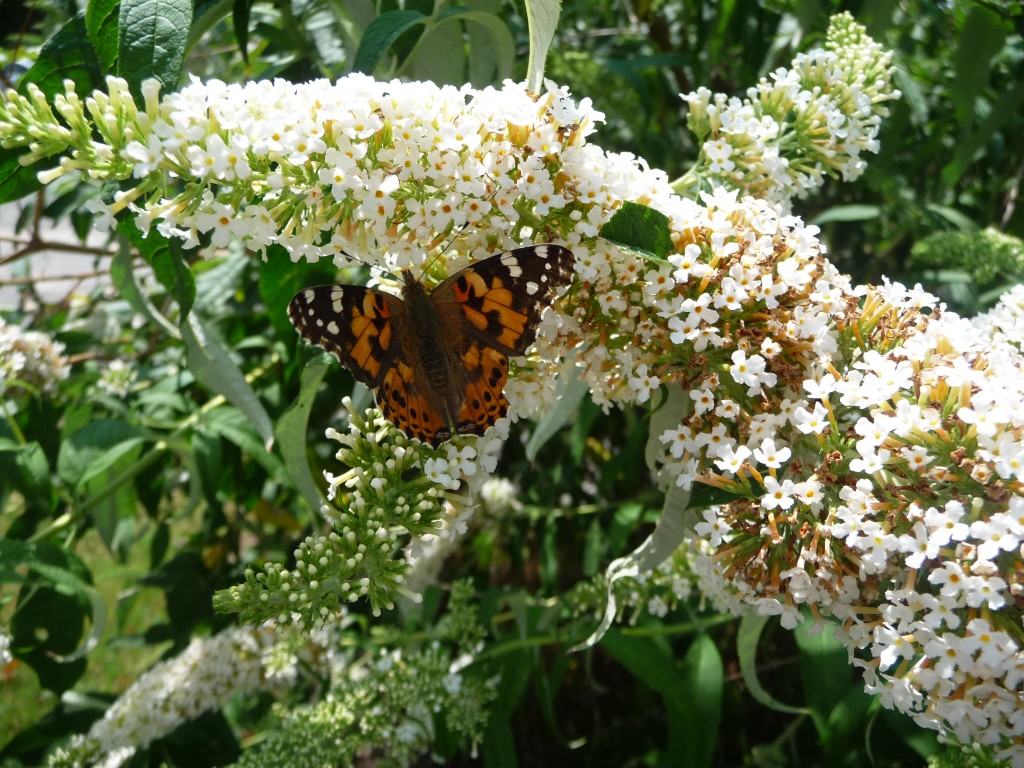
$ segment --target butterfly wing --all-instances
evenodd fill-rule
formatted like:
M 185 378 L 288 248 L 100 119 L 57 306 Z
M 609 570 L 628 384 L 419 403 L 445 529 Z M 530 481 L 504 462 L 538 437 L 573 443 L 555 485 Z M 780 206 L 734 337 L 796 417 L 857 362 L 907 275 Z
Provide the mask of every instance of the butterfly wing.
M 537 245 L 520 248 L 487 258 L 460 271 L 440 284 L 430 296 L 441 314 L 443 305 L 454 302 L 458 304 L 466 321 L 465 334 L 509 356 L 523 355 L 535 339 L 541 316 L 554 299 L 556 290 L 568 286 L 573 276 L 574 256 L 567 248 L 555 245 Z
M 481 434 L 508 411 L 508 403 L 503 391 L 508 375 L 508 357 L 524 354 L 535 339 L 541 315 L 554 299 L 556 290 L 570 284 L 573 273 L 573 254 L 566 247 L 537 244 L 487 258 L 457 273 L 440 284 L 431 295 L 438 315 L 448 327 L 447 336 L 461 339 L 459 380 L 452 381 L 450 385 L 458 388 L 459 409 L 455 421 L 458 431 L 464 434 Z
M 335 355 L 343 365 L 349 369 L 356 380 L 374 389 L 380 386 L 402 346 L 398 339 L 405 314 L 404 304 L 399 298 L 362 286 L 340 285 L 324 285 L 302 289 L 291 300 L 288 310 L 291 321 L 303 338 Z
M 436 446 L 451 438 L 451 431 L 444 417 L 443 404 L 431 388 L 425 383 L 410 360 L 401 355 L 385 374 L 382 384 L 376 391 L 376 401 L 383 415 L 408 436 Z
M 333 354 L 352 374 L 355 379 L 375 390 L 375 399 L 384 416 L 409 436 L 436 445 L 450 437 L 450 430 L 442 417 L 438 397 L 417 372 L 415 343 L 406 326 L 406 304 L 397 297 L 365 287 L 346 285 L 326 285 L 304 289 L 294 296 L 288 308 L 291 321 L 303 338 Z

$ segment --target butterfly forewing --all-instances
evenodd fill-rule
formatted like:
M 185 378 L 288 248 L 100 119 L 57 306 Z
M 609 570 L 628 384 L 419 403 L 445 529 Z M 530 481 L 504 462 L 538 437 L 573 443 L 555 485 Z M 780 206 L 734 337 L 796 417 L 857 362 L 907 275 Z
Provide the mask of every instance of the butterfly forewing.
M 541 315 L 554 299 L 556 290 L 569 285 L 573 272 L 573 254 L 566 248 L 553 245 L 528 246 L 481 260 L 445 280 L 427 297 L 420 284 L 407 275 L 403 299 L 359 286 L 319 286 L 298 292 L 288 307 L 291 320 L 304 339 L 333 353 L 358 380 L 375 390 L 376 401 L 385 416 L 408 435 L 436 446 L 456 433 L 481 434 L 507 412 L 508 404 L 503 392 L 508 374 L 508 357 L 523 354 L 535 339 Z
M 485 259 L 457 273 L 440 284 L 431 295 L 436 306 L 450 302 L 458 303 L 467 321 L 466 333 L 510 356 L 522 355 L 534 341 L 541 315 L 554 299 L 556 290 L 569 284 L 573 273 L 573 253 L 566 248 L 555 245 L 537 245 L 520 248 Z
M 371 388 L 378 387 L 390 367 L 399 343 L 396 337 L 396 329 L 400 329 L 405 312 L 403 302 L 396 297 L 366 287 L 346 285 L 326 285 L 308 288 L 298 292 L 290 302 L 288 310 L 291 321 L 303 338 L 335 355 L 357 380 Z

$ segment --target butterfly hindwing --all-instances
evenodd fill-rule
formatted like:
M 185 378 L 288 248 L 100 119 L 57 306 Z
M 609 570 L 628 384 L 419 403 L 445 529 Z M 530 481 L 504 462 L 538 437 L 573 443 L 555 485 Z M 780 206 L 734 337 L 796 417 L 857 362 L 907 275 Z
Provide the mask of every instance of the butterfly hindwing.
M 458 431 L 463 434 L 483 434 L 489 427 L 506 414 L 509 405 L 503 391 L 508 375 L 508 358 L 498 350 L 474 341 L 466 344 L 462 356 L 462 361 L 467 375 L 463 383 L 464 398 L 457 417 Z
M 438 403 L 438 396 L 419 381 L 415 369 L 400 357 L 388 370 L 375 394 L 376 401 L 383 415 L 410 437 L 435 445 L 451 437 L 451 432 L 443 416 L 444 410 Z
M 288 310 L 292 323 L 307 341 L 332 353 L 346 366 L 357 380 L 371 388 L 378 387 L 387 373 L 400 343 L 397 337 L 405 313 L 403 302 L 396 297 L 366 287 L 347 285 L 325 285 L 308 288 L 298 292 L 289 304 Z
M 436 307 L 453 301 L 459 304 L 466 320 L 466 334 L 510 356 L 522 355 L 534 341 L 541 315 L 554 299 L 556 289 L 567 286 L 573 275 L 573 253 L 566 248 L 555 245 L 536 245 L 520 248 L 487 258 L 460 271 L 440 284 L 430 296 Z

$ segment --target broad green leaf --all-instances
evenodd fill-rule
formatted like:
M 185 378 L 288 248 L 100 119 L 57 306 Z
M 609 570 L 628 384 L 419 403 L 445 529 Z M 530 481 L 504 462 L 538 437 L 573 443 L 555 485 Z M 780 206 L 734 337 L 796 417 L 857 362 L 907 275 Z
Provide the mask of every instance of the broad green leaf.
M 762 633 L 771 617 L 751 614 L 743 617 L 740 622 L 737 637 L 737 653 L 744 682 L 752 696 L 757 702 L 773 710 L 788 714 L 811 714 L 810 709 L 785 704 L 776 700 L 762 685 L 757 674 L 757 650 Z
M 105 71 L 110 72 L 116 71 L 119 44 L 118 37 L 118 27 L 120 11 L 120 0 L 90 0 L 86 6 L 85 17 L 85 23 L 89 38 Z
M 561 0 L 525 0 L 529 30 L 530 46 L 526 85 L 528 89 L 535 93 L 542 93 L 544 71 L 547 54 L 554 36 L 560 14 Z
M 195 272 L 196 301 L 207 316 L 217 316 L 230 301 L 238 296 L 243 287 L 243 279 L 253 260 L 240 254 L 234 254 L 217 260 L 205 260 L 198 265 L 203 270 Z
M 38 174 L 42 171 L 51 169 L 57 165 L 57 160 L 53 158 L 39 161 L 29 166 L 22 165 L 19 158 L 25 153 L 23 149 L 0 149 L 0 204 L 20 199 L 41 189 L 43 185 L 38 179 Z
M 827 740 L 831 734 L 828 723 L 831 713 L 846 694 L 852 683 L 852 669 L 849 664 L 847 649 L 835 636 L 833 623 L 815 622 L 808 618 L 797 627 L 794 634 L 800 653 L 800 662 L 804 685 L 805 698 L 822 740 Z
M 13 457 L 14 468 L 16 473 L 13 479 L 13 485 L 26 499 L 28 504 L 52 511 L 55 505 L 56 499 L 53 490 L 49 464 L 41 445 L 37 441 L 18 448 Z
M 103 73 L 95 51 L 90 43 L 84 13 L 79 13 L 64 23 L 60 28 L 44 45 L 32 66 L 19 80 L 19 90 L 23 92 L 25 87 L 30 83 L 37 85 L 43 93 L 50 97 L 65 91 L 64 80 L 71 80 L 74 84 L 76 93 L 82 98 L 102 85 Z
M 395 41 L 406 31 L 416 26 L 427 22 L 427 17 L 418 11 L 408 10 L 387 11 L 374 19 L 364 32 L 355 55 L 352 68 L 354 72 L 372 74 L 381 59 Z
M 169 240 L 153 228 L 145 235 L 137 228 L 133 219 L 127 217 L 118 221 L 118 229 L 127 235 L 142 257 L 153 269 L 158 281 L 178 303 L 182 318 L 187 317 L 192 307 L 196 294 L 195 279 L 185 259 L 184 251 L 180 242 L 176 239 Z
M 34 670 L 42 687 L 59 694 L 71 687 L 86 670 L 86 660 L 80 657 L 66 663 L 59 659 L 74 652 L 82 639 L 88 602 L 45 587 L 39 588 L 25 587 L 9 626 L 12 653 Z
M 76 682 L 85 670 L 84 652 L 94 643 L 105 626 L 104 609 L 97 605 L 98 596 L 89 582 L 91 576 L 85 565 L 75 554 L 48 542 L 28 543 L 0 539 L 0 563 L 11 568 L 27 568 L 44 579 L 23 588 L 9 626 L 12 638 L 11 649 L 14 655 L 27 663 L 36 673 L 42 686 L 57 693 L 63 692 Z M 93 631 L 86 641 L 84 650 L 81 644 L 84 621 L 90 608 L 102 612 L 93 616 Z
M 233 0 L 232 26 L 239 49 L 244 61 L 248 64 L 248 42 L 250 13 L 252 4 L 252 0 Z
M 831 207 L 814 217 L 811 221 L 814 225 L 820 226 L 827 223 L 838 222 L 865 221 L 878 218 L 881 213 L 881 206 L 868 204 L 852 204 Z
M 583 399 L 589 391 L 589 387 L 575 364 L 575 354 L 570 353 L 566 358 L 559 375 L 554 406 L 545 411 L 535 428 L 526 447 L 527 460 L 533 461 L 543 446 L 572 419 Z
M 475 86 L 481 88 L 493 83 L 501 82 L 510 77 L 515 60 L 515 43 L 513 35 L 505 21 L 498 14 L 501 7 L 500 3 L 487 3 L 481 2 L 476 4 L 478 8 L 465 13 L 463 17 L 467 22 L 467 35 L 469 43 L 469 82 Z M 489 10 L 479 6 L 489 6 Z
M 48 98 L 65 91 L 64 80 L 73 81 L 77 93 L 82 97 L 102 84 L 101 68 L 87 35 L 84 14 L 78 14 L 67 21 L 44 45 L 34 63 L 19 80 L 19 91 L 24 93 L 29 83 L 35 84 Z M 42 171 L 51 169 L 57 165 L 57 158 L 53 157 L 38 161 L 30 166 L 23 166 L 19 159 L 25 152 L 20 148 L 0 149 L 0 203 L 16 200 L 38 191 L 43 186 L 36 176 Z
M 429 25 L 417 45 L 411 64 L 411 73 L 414 79 L 429 81 L 439 84 L 460 84 L 466 82 L 466 48 L 464 42 L 462 25 L 455 14 L 441 15 L 436 23 Z
M 978 229 L 978 224 L 972 219 L 955 208 L 935 203 L 930 203 L 926 205 L 926 210 L 942 218 L 962 232 L 976 232 Z
M 129 82 L 132 93 L 138 97 L 142 81 L 152 78 L 158 79 L 166 91 L 174 90 L 179 82 L 192 20 L 193 6 L 191 0 L 120 0 L 118 74 Z
M 278 420 L 275 432 L 279 451 L 284 461 L 285 469 L 315 514 L 323 503 L 322 496 L 312 475 L 306 449 L 309 414 L 319 387 L 329 367 L 325 364 L 309 364 L 302 370 L 300 391 L 297 398 Z
M 283 473 L 283 468 L 277 457 L 269 452 L 271 441 L 261 443 L 261 436 L 257 434 L 251 419 L 239 409 L 221 407 L 210 413 L 205 422 L 208 429 L 239 447 L 246 455 L 259 463 L 273 478 L 280 479 Z
M 668 712 L 669 746 L 665 761 L 666 765 L 692 766 L 696 768 L 711 765 L 716 742 L 715 736 L 720 718 L 724 675 L 722 660 L 713 640 L 705 634 L 698 635 L 679 666 L 666 645 L 654 639 L 629 636 L 616 629 L 610 629 L 601 640 L 601 645 L 643 683 L 662 696 Z
M 300 290 L 311 285 L 336 282 L 337 271 L 329 261 L 325 260 L 311 264 L 305 262 L 293 263 L 281 246 L 275 245 L 268 248 L 268 260 L 259 267 L 258 291 L 267 308 L 267 313 L 274 328 L 280 338 L 289 342 L 298 338 L 287 314 L 287 306 L 293 296 Z
M 668 217 L 661 212 L 647 206 L 625 201 L 620 209 L 600 230 L 600 236 L 617 245 L 641 251 L 652 255 L 658 259 L 664 259 L 673 249 Z
M 738 499 L 749 498 L 747 494 L 736 493 L 700 482 L 695 482 L 692 489 L 687 509 L 703 510 L 709 507 L 727 504 Z
M 669 765 L 712 766 L 722 711 L 722 702 L 724 683 L 724 669 L 722 659 L 714 640 L 708 634 L 702 633 L 696 636 L 681 663 L 682 684 L 680 690 L 671 700 L 670 716 Z
M 135 311 L 152 321 L 172 338 L 180 338 L 180 330 L 163 315 L 157 309 L 139 287 L 134 275 L 134 252 L 128 238 L 122 236 L 119 240 L 118 250 L 111 262 L 111 280 L 121 296 Z
M 245 415 L 262 440 L 265 452 L 269 452 L 273 442 L 273 427 L 269 416 L 252 387 L 246 380 L 245 376 L 232 359 L 230 351 L 214 329 L 193 313 L 182 323 L 182 337 L 185 343 L 189 368 L 203 385 L 212 391 L 222 395 Z
M 81 487 L 87 468 L 114 446 L 140 436 L 138 430 L 126 422 L 114 419 L 100 419 L 90 422 L 77 429 L 65 438 L 61 445 L 57 461 L 57 472 L 60 477 L 69 487 L 76 489 Z
M 953 58 L 955 73 L 950 89 L 950 94 L 955 107 L 954 112 L 961 132 L 965 132 L 974 120 L 978 96 L 984 91 L 988 84 L 994 60 L 1003 48 L 1006 38 L 1004 27 L 998 15 L 978 5 L 969 8 L 958 38 L 957 50 Z
M 112 446 L 91 461 L 83 471 L 79 483 L 84 484 L 105 473 L 117 464 L 121 463 L 124 458 L 131 454 L 138 455 L 138 449 L 146 440 L 142 437 L 133 437 Z

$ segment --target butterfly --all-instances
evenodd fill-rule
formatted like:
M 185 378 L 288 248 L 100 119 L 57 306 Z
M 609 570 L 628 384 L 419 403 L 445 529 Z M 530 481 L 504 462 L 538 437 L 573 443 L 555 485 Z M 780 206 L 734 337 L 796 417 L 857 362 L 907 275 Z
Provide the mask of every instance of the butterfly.
M 323 285 L 300 290 L 287 307 L 293 325 L 305 340 L 334 354 L 356 379 L 375 391 L 375 399 L 384 416 L 407 435 L 436 447 L 456 434 L 482 434 L 508 411 L 508 402 L 503 391 L 509 373 L 509 358 L 524 354 L 535 340 L 541 316 L 559 290 L 570 285 L 575 257 L 569 249 L 556 245 L 532 245 L 485 258 L 445 279 L 430 292 L 409 270 L 403 271 L 402 297 L 359 285 Z

